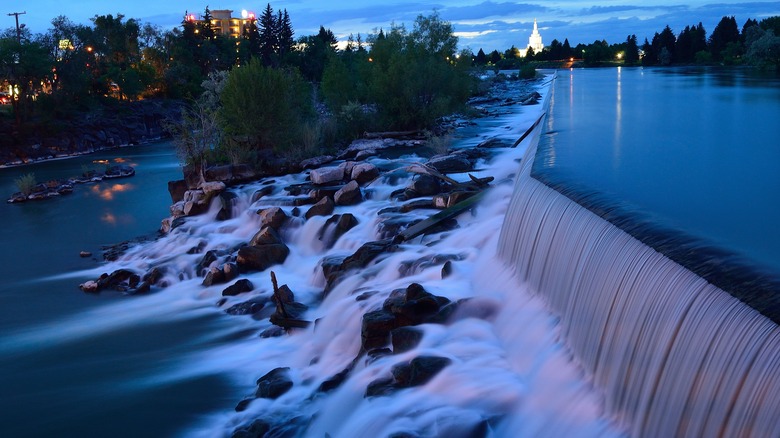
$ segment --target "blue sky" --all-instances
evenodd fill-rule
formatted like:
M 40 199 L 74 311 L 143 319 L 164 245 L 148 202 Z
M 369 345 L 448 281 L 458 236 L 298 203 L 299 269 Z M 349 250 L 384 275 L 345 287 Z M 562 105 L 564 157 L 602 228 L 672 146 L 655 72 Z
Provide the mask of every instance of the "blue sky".
M 470 47 L 475 53 L 479 48 L 504 50 L 512 46 L 525 47 L 532 29 L 533 19 L 537 17 L 544 44 L 548 44 L 554 39 L 561 41 L 568 37 L 570 44 L 591 43 L 597 39 L 605 39 L 610 43 L 623 42 L 628 34 L 636 34 L 640 43 L 668 24 L 676 34 L 687 25 L 694 25 L 701 21 L 709 35 L 722 17 L 734 15 L 740 27 L 749 18 L 759 19 L 780 14 L 780 1 L 704 0 L 649 0 L 643 1 L 621 0 L 586 1 L 572 0 L 534 0 L 514 1 L 492 0 L 339 0 L 335 1 L 313 0 L 286 0 L 270 2 L 273 9 L 288 9 L 297 36 L 314 34 L 321 24 L 332 30 L 342 40 L 350 33 L 367 34 L 380 27 L 388 28 L 391 22 L 411 24 L 417 15 L 438 11 L 442 18 L 451 22 L 460 38 L 461 47 Z M 97 14 L 118 14 L 170 28 L 179 24 L 186 10 L 200 14 L 207 5 L 212 9 L 233 9 L 237 16 L 242 9 L 259 12 L 268 2 L 232 0 L 137 0 L 122 2 L 99 0 L 5 0 L 1 28 L 14 27 L 14 18 L 5 13 L 27 11 L 19 19 L 34 32 L 46 32 L 53 17 L 63 14 L 75 22 L 89 23 L 89 18 Z

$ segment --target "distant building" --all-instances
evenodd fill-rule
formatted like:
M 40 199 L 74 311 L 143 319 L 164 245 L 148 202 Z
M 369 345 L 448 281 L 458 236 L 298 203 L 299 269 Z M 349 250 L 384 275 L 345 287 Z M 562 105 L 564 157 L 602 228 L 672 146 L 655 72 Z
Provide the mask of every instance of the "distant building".
M 526 48 L 521 50 L 521 56 L 525 57 L 529 48 L 532 49 L 534 54 L 540 53 L 544 49 L 544 45 L 542 42 L 542 38 L 538 30 L 537 20 L 534 18 L 534 24 L 533 31 L 529 38 L 529 42 Z
M 242 29 L 247 25 L 256 20 L 255 14 L 247 11 L 243 10 L 240 17 L 232 17 L 233 10 L 211 10 L 212 17 L 210 22 L 216 36 L 223 35 L 235 38 L 239 38 L 242 34 Z M 202 20 L 196 19 L 194 14 L 187 16 L 187 20 L 197 22 L 202 22 Z

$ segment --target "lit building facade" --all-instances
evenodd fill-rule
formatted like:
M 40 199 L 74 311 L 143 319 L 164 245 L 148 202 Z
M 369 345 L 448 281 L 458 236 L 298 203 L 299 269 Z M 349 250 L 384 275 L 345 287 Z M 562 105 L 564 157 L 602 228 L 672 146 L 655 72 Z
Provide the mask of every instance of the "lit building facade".
M 538 54 L 544 49 L 544 45 L 542 41 L 542 38 L 538 30 L 537 20 L 534 19 L 533 31 L 529 38 L 528 44 L 526 48 L 521 50 L 521 56 L 525 57 L 527 53 L 528 49 L 532 49 L 534 54 Z
M 240 17 L 232 17 L 233 10 L 211 10 L 212 17 L 210 21 L 213 31 L 216 36 L 222 35 L 234 38 L 240 38 L 244 27 L 255 21 L 256 17 L 254 13 L 243 10 Z M 186 16 L 188 21 L 203 22 L 201 20 L 196 19 L 194 14 Z

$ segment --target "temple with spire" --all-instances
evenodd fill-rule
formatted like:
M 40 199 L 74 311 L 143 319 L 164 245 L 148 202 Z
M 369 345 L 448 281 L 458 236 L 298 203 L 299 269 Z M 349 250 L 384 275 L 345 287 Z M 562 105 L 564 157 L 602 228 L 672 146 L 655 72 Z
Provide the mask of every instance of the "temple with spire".
M 535 17 L 534 22 L 533 31 L 529 38 L 528 46 L 524 49 L 520 50 L 522 58 L 526 56 L 528 49 L 532 49 L 534 54 L 540 53 L 544 48 L 544 46 L 542 42 L 542 38 L 538 30 L 537 20 Z

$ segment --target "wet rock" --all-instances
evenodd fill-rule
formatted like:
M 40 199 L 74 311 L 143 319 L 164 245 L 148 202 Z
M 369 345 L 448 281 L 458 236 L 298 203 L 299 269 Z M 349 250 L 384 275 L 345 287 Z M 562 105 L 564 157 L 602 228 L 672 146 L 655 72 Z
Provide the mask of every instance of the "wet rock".
M 88 293 L 98 293 L 99 291 L 98 283 L 95 281 L 89 280 L 84 283 L 80 284 L 79 287 L 83 292 Z
M 339 215 L 335 215 L 328 219 L 319 232 L 318 239 L 324 243 L 326 248 L 331 248 L 336 241 L 345 233 L 357 225 L 358 221 L 353 214 L 349 213 Z
M 288 391 L 293 387 L 293 383 L 289 375 L 290 368 L 286 367 L 282 367 L 272 370 L 257 380 L 256 398 L 276 399 Z
M 364 397 L 368 397 L 385 396 L 390 395 L 399 389 L 396 387 L 394 379 L 390 377 L 384 377 L 370 382 L 366 389 Z
M 234 217 L 233 213 L 237 205 L 239 200 L 238 195 L 232 192 L 228 191 L 224 191 L 219 194 L 219 198 L 221 203 L 221 208 L 216 217 L 216 219 L 221 221 L 230 219 Z
M 329 155 L 323 155 L 306 159 L 300 162 L 300 167 L 304 169 L 311 169 L 321 167 L 325 164 L 332 162 L 336 157 Z
M 414 179 L 407 188 L 412 191 L 418 196 L 431 196 L 440 193 L 442 189 L 440 180 L 432 176 L 423 174 Z
M 249 243 L 252 246 L 258 247 L 268 245 L 283 244 L 282 240 L 277 231 L 270 227 L 267 226 L 260 229 L 252 238 Z
M 400 387 L 411 387 L 423 385 L 429 381 L 444 368 L 452 363 L 451 359 L 445 357 L 431 356 L 418 356 L 410 361 L 408 364 L 399 364 L 393 367 L 391 371 L 397 383 Z
M 285 329 L 281 327 L 277 326 L 272 326 L 260 333 L 259 338 L 266 338 L 279 337 L 285 335 L 286 333 Z
M 79 256 L 82 258 L 87 258 L 92 256 L 92 253 L 88 251 L 80 251 Z
M 255 420 L 249 425 L 238 428 L 232 433 L 231 438 L 254 438 L 265 437 L 270 430 L 271 426 L 269 423 L 263 420 Z M 251 400 L 244 400 L 239 404 L 244 410 Z M 238 405 L 236 409 L 238 412 Z
M 200 203 L 189 201 L 184 203 L 183 211 L 184 215 L 189 216 L 195 216 L 200 215 L 208 211 L 208 205 L 204 203 Z
M 232 315 L 252 315 L 257 313 L 263 310 L 268 302 L 268 297 L 255 297 L 247 301 L 240 303 L 234 305 L 225 310 L 226 313 Z
M 216 166 L 210 167 L 206 169 L 204 175 L 207 181 L 212 181 L 216 182 L 218 181 L 227 183 L 233 179 L 233 173 L 231 165 L 222 165 L 220 166 Z
M 256 246 L 245 246 L 239 249 L 236 261 L 240 270 L 245 271 L 257 270 L 262 271 L 272 266 L 283 263 L 289 254 L 289 248 L 283 244 L 271 244 L 258 247 Z
M 253 203 L 264 197 L 268 196 L 272 194 L 274 190 L 274 188 L 272 185 L 268 185 L 254 192 L 251 198 L 251 202 Z
M 504 148 L 512 146 L 511 142 L 494 137 L 481 142 L 476 146 L 479 148 Z
M 318 388 L 318 392 L 326 393 L 331 391 L 339 387 L 346 379 L 351 371 L 351 366 L 334 375 L 322 382 Z
M 122 291 L 126 291 L 129 287 L 129 281 L 135 274 L 134 272 L 124 269 L 120 269 L 113 272 L 109 275 L 104 275 L 97 281 L 98 285 L 98 290 L 111 289 Z
M 335 208 L 335 204 L 333 200 L 329 197 L 325 197 L 308 209 L 305 215 L 306 219 L 309 219 L 315 216 L 326 216 L 332 214 Z
M 224 272 L 220 269 L 216 267 L 211 267 L 206 274 L 202 282 L 202 285 L 208 287 L 213 285 L 223 283 L 227 280 L 225 280 Z
M 247 279 L 241 279 L 232 284 L 222 291 L 222 296 L 234 296 L 243 293 L 252 291 L 254 288 L 253 284 Z
M 257 211 L 257 213 L 260 217 L 261 223 L 261 227 L 269 227 L 277 231 L 285 224 L 288 219 L 287 214 L 279 207 L 272 207 L 263 209 Z
M 200 184 L 199 188 L 202 190 L 204 195 L 206 199 L 210 199 L 226 189 L 225 183 L 218 181 L 211 181 L 209 182 L 205 182 Z
M 280 304 L 278 303 L 287 304 L 292 303 L 296 300 L 294 294 L 290 288 L 286 284 L 279 287 L 272 296 L 271 299 L 275 304 Z
M 397 354 L 411 350 L 417 347 L 423 336 L 422 330 L 412 327 L 400 327 L 391 331 L 391 343 L 393 352 Z
M 221 267 L 225 278 L 225 282 L 231 281 L 238 277 L 239 273 L 239 269 L 235 263 L 227 263 Z
M 351 179 L 355 181 L 362 186 L 378 177 L 380 173 L 378 168 L 374 165 L 370 163 L 358 163 L 360 164 L 355 164 L 351 170 Z
M 376 311 L 368 312 L 362 317 L 361 334 L 361 342 L 364 350 L 368 350 L 381 347 L 388 344 L 390 333 L 393 329 L 397 328 L 397 320 L 393 314 L 384 310 L 378 310 Z
M 344 169 L 340 167 L 323 167 L 321 168 L 313 169 L 310 173 L 310 177 L 313 184 L 321 185 L 333 183 L 342 181 L 344 178 Z
M 404 204 L 400 207 L 400 212 L 407 213 L 416 209 L 428 209 L 433 208 L 434 205 L 432 199 L 419 199 L 421 200 L 416 200 L 408 202 Z
M 448 278 L 452 273 L 453 269 L 452 264 L 453 266 L 452 261 L 448 260 L 442 267 L 441 272 L 441 278 L 444 279 Z
M 472 163 L 466 158 L 458 154 L 451 154 L 451 155 L 435 157 L 429 160 L 427 164 L 442 173 L 464 172 L 472 169 Z
M 171 197 L 172 203 L 176 203 L 184 199 L 184 194 L 187 190 L 187 183 L 183 180 L 178 180 L 174 181 L 168 181 L 168 190 Z
M 199 274 L 209 267 L 218 260 L 218 252 L 215 250 L 210 250 L 205 253 L 203 257 L 196 266 L 196 272 Z M 197 247 L 191 248 L 188 252 L 188 254 L 196 254 L 202 251 L 203 247 L 205 247 L 206 242 L 201 242 L 203 246 L 198 245 Z
M 345 186 L 338 190 L 334 196 L 334 201 L 336 205 L 352 205 L 358 203 L 362 200 L 362 194 L 359 186 L 356 181 L 351 181 L 345 185 Z
M 319 188 L 311 189 L 308 193 L 309 198 L 315 201 L 315 203 L 320 202 L 322 199 L 327 197 L 332 199 L 336 192 L 337 192 L 338 188 L 328 187 L 323 187 Z

